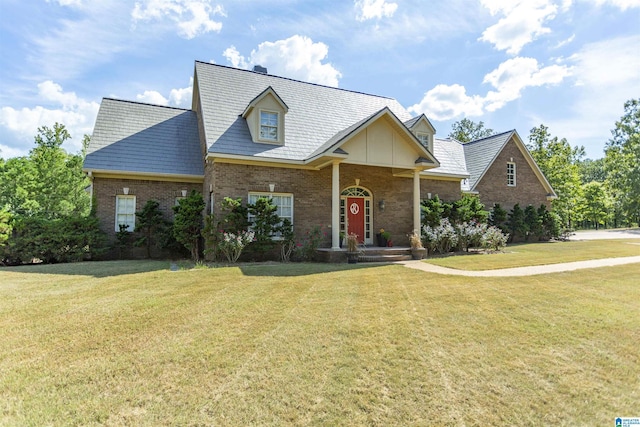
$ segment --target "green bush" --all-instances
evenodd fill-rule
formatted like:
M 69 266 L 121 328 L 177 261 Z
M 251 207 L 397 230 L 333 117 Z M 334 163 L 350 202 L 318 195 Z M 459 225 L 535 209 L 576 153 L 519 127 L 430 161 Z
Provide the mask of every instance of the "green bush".
M 27 217 L 19 218 L 16 222 L 13 234 L 9 241 L 9 249 L 6 257 L 8 262 L 14 264 L 39 262 L 48 263 L 75 262 L 98 257 L 106 251 L 106 237 L 99 227 L 98 219 L 92 216 L 88 217 L 68 217 L 56 219 L 47 219 L 35 217 Z
M 205 207 L 205 203 L 200 193 L 194 190 L 186 197 L 179 199 L 178 206 L 174 206 L 175 218 L 173 226 L 173 234 L 176 240 L 182 244 L 190 252 L 192 260 L 196 262 L 200 260 L 201 246 L 201 234 L 203 227 L 203 219 L 202 214 Z

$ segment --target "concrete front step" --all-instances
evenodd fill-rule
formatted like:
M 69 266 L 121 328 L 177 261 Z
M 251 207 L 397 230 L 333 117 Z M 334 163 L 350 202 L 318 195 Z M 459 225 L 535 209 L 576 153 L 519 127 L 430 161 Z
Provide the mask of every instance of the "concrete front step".
M 373 255 L 368 254 L 364 255 L 360 255 L 358 258 L 358 262 L 392 262 L 409 260 L 413 259 L 411 255 L 403 254 Z

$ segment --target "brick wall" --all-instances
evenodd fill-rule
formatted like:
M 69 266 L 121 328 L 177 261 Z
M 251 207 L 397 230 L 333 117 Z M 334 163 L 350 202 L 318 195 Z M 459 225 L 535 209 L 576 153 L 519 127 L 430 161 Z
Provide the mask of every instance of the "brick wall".
M 327 234 L 323 242 L 323 247 L 329 247 L 331 242 L 331 182 L 332 168 L 328 167 L 318 171 L 216 163 L 207 165 L 205 181 L 208 191 L 208 183 L 214 183 L 215 212 L 216 216 L 221 215 L 220 202 L 224 197 L 241 198 L 246 204 L 249 192 L 269 192 L 269 184 L 275 184 L 275 193 L 292 193 L 294 197 L 294 227 L 297 239 L 301 239 L 307 231 L 316 225 L 322 225 Z M 340 190 L 356 185 L 356 179 L 360 180 L 359 185 L 371 191 L 373 199 L 373 231 L 383 228 L 392 234 L 391 238 L 396 245 L 408 245 L 407 234 L 413 230 L 413 178 L 402 178 L 394 177 L 390 168 L 340 164 Z M 437 194 L 444 200 L 456 200 L 460 198 L 460 183 L 456 181 L 421 180 L 421 198 L 427 198 L 427 193 Z M 381 199 L 385 199 L 385 210 L 381 210 L 378 203 Z
M 547 193 L 514 141 L 510 140 L 476 187 L 479 192 L 482 203 L 489 209 L 497 202 L 509 212 L 517 202 L 524 209 L 527 205 L 531 204 L 537 207 L 544 203 L 550 209 L 550 202 L 546 200 Z M 507 186 L 507 163 L 512 160 L 516 165 L 516 187 Z
M 136 195 L 136 211 L 140 211 L 148 200 L 157 200 L 164 217 L 168 220 L 173 220 L 174 214 L 172 208 L 175 204 L 176 198 L 181 196 L 181 190 L 185 189 L 190 193 L 192 189 L 202 193 L 202 184 L 143 180 L 119 179 L 93 178 L 93 190 L 95 198 L 95 209 L 100 222 L 101 229 L 106 232 L 111 242 L 115 237 L 115 207 L 117 195 L 124 195 L 123 187 L 129 188 L 129 195 Z
M 421 180 L 421 199 L 429 199 L 429 193 L 431 193 L 431 197 L 438 196 L 440 200 L 448 202 L 456 201 L 461 198 L 461 187 L 459 179 L 458 181 L 426 179 Z

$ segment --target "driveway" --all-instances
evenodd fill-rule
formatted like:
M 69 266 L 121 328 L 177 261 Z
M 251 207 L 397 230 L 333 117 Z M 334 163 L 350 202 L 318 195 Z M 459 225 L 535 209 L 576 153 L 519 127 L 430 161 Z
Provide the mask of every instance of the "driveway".
M 586 230 L 576 231 L 570 238 L 570 240 L 589 240 L 612 239 L 640 239 L 640 228 L 635 228 L 633 229 L 614 229 L 592 230 Z

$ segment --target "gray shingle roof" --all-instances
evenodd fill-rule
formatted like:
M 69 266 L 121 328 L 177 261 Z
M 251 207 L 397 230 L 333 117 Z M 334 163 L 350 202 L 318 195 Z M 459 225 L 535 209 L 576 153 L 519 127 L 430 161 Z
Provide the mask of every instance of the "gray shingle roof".
M 429 174 L 439 174 L 437 175 L 447 174 L 459 176 L 465 176 L 469 175 L 466 162 L 463 145 L 458 141 L 450 139 L 440 139 L 434 138 L 433 148 L 435 157 L 439 160 L 440 166 L 426 172 Z
M 411 119 L 411 115 L 394 99 L 308 83 L 266 74 L 196 61 L 196 79 L 202 106 L 202 112 L 209 153 L 250 156 L 288 160 L 306 160 L 320 147 L 335 136 L 384 108 L 388 107 L 402 122 Z M 240 116 L 251 101 L 270 85 L 290 110 L 285 116 L 285 142 L 283 146 L 253 143 L 246 121 Z
M 126 101 L 104 98 L 101 104 L 84 165 L 85 170 L 98 170 L 160 174 L 204 176 L 203 159 L 201 154 L 196 115 L 193 111 Z
M 492 164 L 496 157 L 510 139 L 515 131 L 511 130 L 506 132 L 495 135 L 470 142 L 462 145 L 464 152 L 464 156 L 466 160 L 466 165 L 470 175 L 469 182 L 469 187 L 472 191 L 490 165 Z

